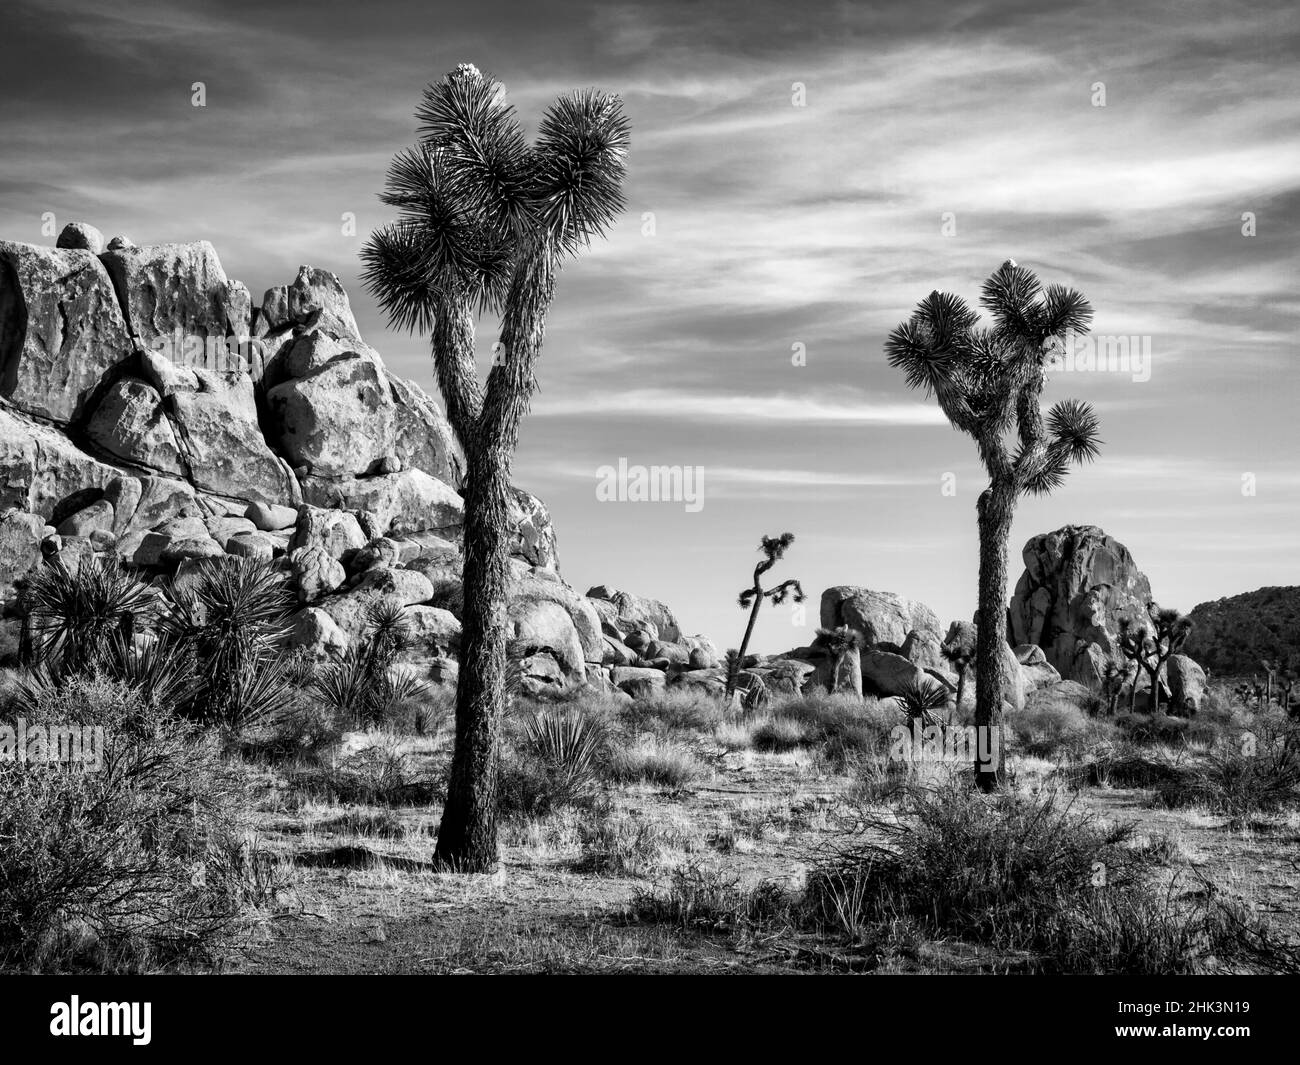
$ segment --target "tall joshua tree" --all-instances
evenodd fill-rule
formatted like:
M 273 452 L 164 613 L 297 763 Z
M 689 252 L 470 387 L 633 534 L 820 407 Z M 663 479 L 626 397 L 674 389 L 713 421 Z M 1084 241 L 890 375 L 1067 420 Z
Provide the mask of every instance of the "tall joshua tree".
M 725 693 L 726 699 L 730 700 L 735 690 L 738 674 L 744 663 L 745 654 L 763 601 L 767 599 L 777 605 L 793 595 L 794 602 L 804 602 L 805 596 L 799 581 L 794 579 L 787 580 L 772 588 L 764 590 L 761 583 L 762 578 L 783 556 L 795 539 L 792 533 L 786 532 L 777 537 L 762 536 L 759 549 L 764 557 L 755 568 L 752 586 L 739 593 L 738 602 L 741 607 L 750 609 L 748 623 L 736 658 L 730 665 Z
M 1007 547 L 1015 506 L 1023 494 L 1047 494 L 1062 485 L 1071 466 L 1093 459 L 1099 452 L 1098 419 L 1089 405 L 1069 399 L 1055 404 L 1044 419 L 1040 403 L 1048 363 L 1062 335 L 1087 332 L 1093 310 L 1081 294 L 1059 285 L 1043 287 L 1033 272 L 1008 259 L 983 285 L 980 303 L 993 319 L 986 326 L 961 297 L 936 291 L 919 303 L 912 316 L 891 332 L 884 348 L 890 365 L 903 371 L 909 386 L 934 395 L 951 425 L 974 439 L 990 482 L 976 502 L 980 553 L 978 588 L 976 666 L 976 727 L 996 730 L 997 763 L 976 762 L 975 781 L 982 791 L 994 790 L 1002 776 L 1001 709 L 1006 686 L 1003 665 L 1006 637 Z
M 1159 675 L 1171 656 L 1179 651 L 1192 631 L 1193 622 L 1174 608 L 1160 608 L 1156 602 L 1148 602 L 1146 606 L 1147 624 L 1125 615 L 1120 619 L 1119 643 L 1122 654 L 1148 675 L 1151 694 L 1150 710 L 1154 715 L 1159 709 Z M 1135 669 L 1131 705 L 1135 700 L 1138 674 Z
M 395 326 L 430 334 L 435 373 L 450 423 L 466 454 L 462 661 L 458 680 L 455 749 L 435 859 L 444 866 L 471 872 L 491 870 L 497 861 L 496 811 L 499 732 L 506 669 L 508 517 L 511 469 L 522 418 L 528 409 L 557 273 L 564 262 L 605 232 L 620 211 L 630 129 L 618 97 L 587 89 L 561 97 L 543 115 L 535 142 L 529 144 L 499 82 L 465 63 L 443 79 L 428 86 L 418 107 L 419 142 L 393 159 L 382 201 L 399 212 L 397 220 L 373 234 L 363 251 L 364 279 Z M 500 316 L 499 344 L 485 384 L 480 382 L 475 361 L 475 319 L 486 310 Z

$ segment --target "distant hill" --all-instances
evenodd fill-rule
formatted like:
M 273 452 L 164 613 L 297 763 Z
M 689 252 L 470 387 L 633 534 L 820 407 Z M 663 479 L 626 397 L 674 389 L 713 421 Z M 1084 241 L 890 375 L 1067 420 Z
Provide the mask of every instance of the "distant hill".
M 1300 587 L 1265 587 L 1252 592 L 1197 605 L 1190 614 L 1195 626 L 1183 651 L 1218 676 L 1247 675 L 1261 671 L 1260 659 L 1281 660 L 1292 668 L 1300 669 Z

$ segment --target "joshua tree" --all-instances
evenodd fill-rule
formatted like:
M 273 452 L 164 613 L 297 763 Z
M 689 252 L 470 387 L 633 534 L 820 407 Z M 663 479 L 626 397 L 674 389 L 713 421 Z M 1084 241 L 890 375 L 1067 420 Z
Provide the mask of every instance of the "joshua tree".
M 372 235 L 364 250 L 365 281 L 395 326 L 430 333 L 434 367 L 450 423 L 467 456 L 462 659 L 458 682 L 455 748 L 435 858 L 443 866 L 471 872 L 491 870 L 497 860 L 497 770 L 506 658 L 508 520 L 513 456 L 535 383 L 535 372 L 558 269 L 596 236 L 602 236 L 621 210 L 629 127 L 619 98 L 588 89 L 562 97 L 547 109 L 530 146 L 500 84 L 471 65 L 465 64 L 426 89 L 418 109 L 420 143 L 393 159 L 382 201 L 400 212 L 398 220 Z M 485 310 L 500 314 L 499 347 L 485 385 L 480 383 L 475 363 L 474 318 Z
M 850 626 L 843 625 L 833 629 L 817 629 L 817 635 L 831 655 L 832 667 L 830 682 L 831 693 L 852 693 L 860 698 L 863 694 L 860 654 L 863 642 L 860 634 Z
M 731 699 L 736 687 L 736 678 L 743 667 L 746 652 L 762 603 L 765 598 L 778 605 L 793 595 L 794 602 L 804 602 L 805 595 L 798 580 L 790 579 L 766 591 L 761 584 L 762 576 L 784 557 L 785 552 L 795 539 L 792 533 L 786 532 L 777 537 L 762 536 L 759 549 L 764 557 L 754 570 L 752 586 L 742 591 L 738 598 L 739 606 L 750 610 L 747 627 L 734 663 L 730 664 L 725 694 L 727 701 Z
M 1273 660 L 1267 659 L 1261 659 L 1260 664 L 1265 672 L 1264 689 L 1265 687 L 1265 704 L 1271 704 L 1273 696 L 1274 686 L 1276 676 L 1279 664 Z
M 1107 700 L 1107 711 L 1110 716 L 1114 716 L 1117 711 L 1118 701 L 1125 681 L 1127 677 L 1127 666 L 1113 659 L 1109 659 L 1103 668 L 1101 677 L 1103 693 Z
M 1090 405 L 1072 400 L 1057 403 L 1044 419 L 1040 403 L 1048 362 L 1063 334 L 1086 332 L 1093 312 L 1082 294 L 1055 284 L 1044 289 L 1033 272 L 1008 259 L 983 285 L 980 303 L 993 318 L 990 325 L 979 325 L 979 315 L 957 296 L 936 291 L 919 303 L 911 318 L 894 329 L 884 345 L 889 364 L 904 371 L 909 386 L 934 394 L 951 425 L 974 439 L 990 482 L 977 501 L 980 554 L 978 589 L 976 668 L 976 728 L 997 728 L 997 765 L 976 764 L 975 779 L 981 790 L 994 790 L 1002 776 L 1003 754 L 1001 711 L 1006 685 L 1003 663 L 1006 641 L 1007 547 L 1016 503 L 1022 494 L 1047 494 L 1062 485 L 1070 467 L 1095 458 L 1099 451 L 1098 420 Z
M 1159 711 L 1159 676 L 1169 658 L 1179 650 L 1192 631 L 1193 622 L 1175 609 L 1162 609 L 1153 601 L 1145 604 L 1149 625 L 1126 616 L 1120 619 L 1119 642 L 1122 654 L 1148 675 L 1151 692 L 1150 712 L 1154 714 Z M 1135 701 L 1138 674 L 1135 670 L 1131 703 L 1131 708 Z
M 953 668 L 958 677 L 954 708 L 956 713 L 960 715 L 969 669 L 975 657 L 975 642 L 969 637 L 969 629 L 962 627 L 958 636 L 950 641 L 946 641 L 940 648 L 940 653 Z

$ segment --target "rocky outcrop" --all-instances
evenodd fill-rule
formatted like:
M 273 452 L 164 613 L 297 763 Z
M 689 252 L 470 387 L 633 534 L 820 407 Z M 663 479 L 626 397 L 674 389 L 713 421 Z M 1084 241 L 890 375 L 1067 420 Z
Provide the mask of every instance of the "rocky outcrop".
M 292 283 L 270 289 L 256 306 L 245 285 L 227 276 L 214 247 L 206 241 L 138 246 L 121 236 L 107 242 L 87 223 L 70 223 L 54 248 L 0 241 L 0 513 L 0 597 L 12 599 L 15 581 L 56 553 L 70 561 L 112 552 L 161 581 L 207 557 L 257 557 L 283 567 L 294 579 L 303 609 L 294 630 L 299 644 L 332 654 L 358 637 L 365 602 L 399 600 L 447 676 L 445 653 L 459 640 L 458 601 L 464 460 L 438 404 L 416 384 L 395 377 L 362 338 L 342 284 L 330 272 L 303 266 Z M 528 603 L 549 602 L 564 614 L 575 641 L 558 640 L 564 676 L 583 679 L 587 663 L 605 655 L 600 619 L 585 599 L 559 582 L 555 532 L 542 501 L 517 488 L 511 500 L 512 573 L 556 583 L 550 594 L 525 596 Z M 519 621 L 526 635 L 538 628 L 522 604 Z
M 1064 678 L 1077 681 L 1096 689 L 1100 687 L 1106 660 L 1118 654 L 1119 619 L 1124 616 L 1145 617 L 1145 605 L 1152 597 L 1149 581 L 1137 566 L 1127 548 L 1095 526 L 1070 526 L 1029 539 L 1022 553 L 1026 568 L 1017 585 L 1009 608 L 1010 636 L 1016 645 L 1034 644 L 1042 648 L 1047 662 Z

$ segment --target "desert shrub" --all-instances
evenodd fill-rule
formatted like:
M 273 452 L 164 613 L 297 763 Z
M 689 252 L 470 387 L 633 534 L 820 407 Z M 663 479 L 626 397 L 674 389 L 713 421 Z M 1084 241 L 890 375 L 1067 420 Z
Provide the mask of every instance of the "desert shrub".
M 171 718 L 136 697 L 127 685 L 100 677 L 74 678 L 24 710 L 29 725 L 79 724 L 104 727 L 100 764 L 35 765 L 0 760 L 0 966 L 45 969 L 155 964 L 205 956 L 213 943 L 229 932 L 247 903 L 256 901 L 258 878 L 267 871 L 231 862 L 230 854 L 241 834 L 238 816 L 243 780 L 214 743 L 196 734 L 191 724 Z
M 607 815 L 580 825 L 577 832 L 582 854 L 574 867 L 578 871 L 599 875 L 642 877 L 652 875 L 668 864 L 673 853 L 694 850 L 699 846 L 699 840 L 671 824 L 631 817 Z
M 1073 786 L 1088 786 L 1126 788 L 1156 788 L 1185 777 L 1187 771 L 1185 750 L 1153 747 L 1126 740 L 1117 742 L 1103 744 L 1076 763 L 1062 769 L 1060 775 Z
M 1157 801 L 1169 807 L 1197 805 L 1227 816 L 1232 825 L 1242 826 L 1258 815 L 1275 813 L 1293 806 L 1300 800 L 1300 727 L 1270 722 L 1262 716 L 1256 725 L 1257 730 L 1234 740 L 1224 738 L 1202 759 L 1187 762 L 1182 772 L 1158 783 L 1155 790 Z
M 1158 845 L 1137 846 L 1133 825 L 1111 825 L 1076 811 L 1056 793 L 979 795 L 964 783 L 955 782 L 935 788 L 914 790 L 897 818 L 864 813 L 859 834 L 823 858 L 810 875 L 804 901 L 807 915 L 826 926 L 843 928 L 848 918 L 862 926 L 910 920 L 930 934 L 971 937 L 1002 950 L 1032 952 L 1048 971 L 1172 973 L 1205 971 L 1221 964 L 1232 949 L 1220 902 L 1207 903 L 1207 892 L 1181 892 L 1155 884 L 1154 871 L 1166 852 Z
M 783 752 L 795 749 L 814 741 L 817 737 L 816 732 L 807 723 L 796 718 L 766 714 L 755 721 L 751 736 L 751 742 L 754 749 L 766 752 Z
M 709 732 L 723 722 L 725 715 L 722 701 L 701 691 L 670 689 L 658 693 L 649 698 L 636 700 L 623 709 L 622 718 L 631 731 L 652 731 L 667 733 L 676 731 L 695 732 Z
M 1162 712 L 1154 714 L 1122 712 L 1116 716 L 1115 723 L 1121 735 L 1137 743 L 1160 744 L 1178 744 L 1186 740 L 1191 723 L 1190 719 L 1168 715 Z
M 430 805 L 444 800 L 446 788 L 445 766 L 439 766 L 432 772 L 419 777 L 415 774 L 409 757 L 393 736 L 382 736 L 367 745 L 327 762 L 317 762 L 299 766 L 286 773 L 290 785 L 301 794 L 330 802 L 387 807 Z
M 820 748 L 835 769 L 845 769 L 864 757 L 887 752 L 890 746 L 892 729 L 905 722 L 905 716 L 892 700 L 859 699 L 853 696 L 816 693 L 773 701 L 766 711 L 770 716 L 795 722 L 804 730 L 806 746 Z
M 703 931 L 732 933 L 787 923 L 792 900 L 777 882 L 764 881 L 752 889 L 743 888 L 739 880 L 694 864 L 685 864 L 670 871 L 666 885 L 635 893 L 628 907 L 628 916 L 634 920 L 649 923 L 664 923 Z
M 1063 698 L 1035 698 L 1031 696 L 1023 709 L 1008 713 L 1005 719 L 1006 727 L 1020 750 L 1029 755 L 1045 758 L 1078 757 L 1090 746 L 1103 741 L 1113 732 L 1107 722 L 1089 716 L 1085 708 Z
M 707 769 L 694 752 L 683 744 L 650 735 L 642 735 L 626 746 L 619 746 L 612 751 L 607 772 L 610 779 L 618 783 L 649 783 L 672 787 L 682 787 L 706 775 Z

